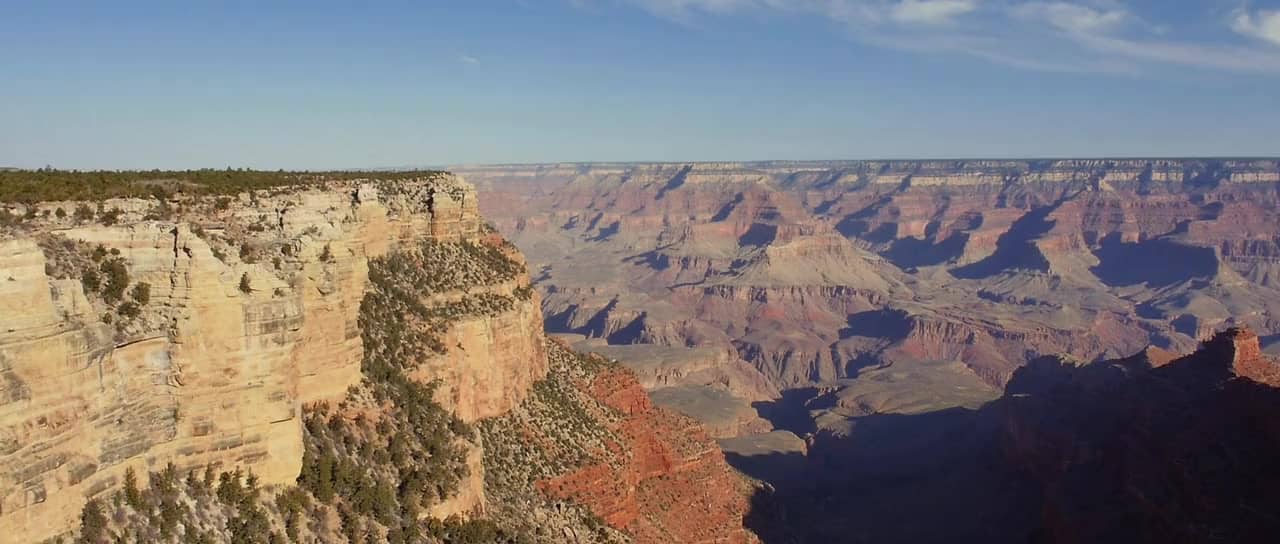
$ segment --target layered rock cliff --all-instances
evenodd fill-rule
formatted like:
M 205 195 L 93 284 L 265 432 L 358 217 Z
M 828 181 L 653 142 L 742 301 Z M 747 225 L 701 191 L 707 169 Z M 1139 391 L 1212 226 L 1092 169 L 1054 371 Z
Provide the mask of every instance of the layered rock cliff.
M 144 473 L 172 461 L 180 468 L 209 466 L 250 470 L 265 484 L 292 484 L 303 462 L 302 405 L 341 398 L 360 380 L 361 338 L 357 318 L 368 280 L 368 262 L 395 247 L 427 240 L 476 241 L 484 234 L 472 188 L 454 177 L 440 176 L 392 185 L 352 182 L 281 192 L 257 192 L 219 199 L 109 200 L 100 205 L 112 215 L 108 225 L 66 216 L 65 211 L 99 204 L 68 202 L 41 203 L 35 209 L 64 211 L 40 216 L 0 244 L 0 269 L 6 277 L 0 302 L 0 353 L 7 391 L 0 411 L 5 445 L 0 461 L 0 530 L 21 540 L 38 540 L 71 523 L 86 498 L 118 486 L 126 467 Z M 524 300 L 482 324 L 466 321 L 448 331 L 449 341 L 481 352 L 470 358 L 453 353 L 434 365 L 452 367 L 439 396 L 465 420 L 498 414 L 518 403 L 533 382 L 545 373 L 540 351 L 541 325 L 536 300 Z M 85 288 L 84 274 L 104 275 L 107 261 L 119 261 L 128 287 L 149 286 L 147 300 L 118 301 L 103 289 Z M 520 283 L 494 287 L 509 292 Z
M 732 349 L 775 388 L 788 389 L 852 378 L 863 367 L 913 359 L 959 360 L 993 386 L 1003 386 L 1019 366 L 1043 354 L 1069 353 L 1087 360 L 1123 356 L 1151 343 L 1173 350 L 1189 350 L 1206 334 L 1233 325 L 1249 325 L 1267 336 L 1275 332 L 1280 295 L 1275 289 L 1280 168 L 1276 160 L 1079 160 L 856 161 L 658 164 L 565 164 L 474 168 L 467 172 L 480 188 L 487 217 L 530 255 L 545 300 L 543 309 L 552 330 L 582 334 L 616 344 L 643 343 Z
M 513 417 L 544 392 L 577 378 L 551 376 L 538 296 L 530 287 L 522 255 L 482 222 L 472 186 L 449 174 L 430 174 L 392 180 L 326 179 L 219 196 L 177 196 L 9 205 L 0 250 L 0 398 L 0 529 L 24 542 L 66 533 L 80 521 L 88 542 L 116 536 L 161 541 L 237 538 L 341 541 L 388 540 L 396 542 L 507 538 L 559 541 L 563 534 L 538 533 L 544 529 L 582 533 L 582 541 L 664 541 L 694 530 L 691 526 L 635 519 L 660 519 L 670 503 L 641 492 L 624 522 L 584 497 L 563 497 L 543 487 L 498 480 L 509 467 L 489 463 L 501 441 L 476 430 Z M 670 493 L 689 493 L 705 481 L 718 481 L 723 494 L 706 498 L 709 509 L 721 517 L 717 532 L 751 538 L 741 527 L 749 488 L 724 462 L 695 422 L 656 413 L 637 386 L 628 391 L 648 408 L 631 423 L 615 418 L 604 393 L 567 416 L 606 429 L 613 442 L 661 444 L 662 467 L 655 469 L 648 455 L 611 456 L 617 475 L 647 489 L 668 474 L 699 474 Z M 700 447 L 712 457 L 686 458 L 671 452 Z M 262 487 L 277 495 L 273 503 L 257 500 Z M 552 360 L 576 357 L 558 347 Z

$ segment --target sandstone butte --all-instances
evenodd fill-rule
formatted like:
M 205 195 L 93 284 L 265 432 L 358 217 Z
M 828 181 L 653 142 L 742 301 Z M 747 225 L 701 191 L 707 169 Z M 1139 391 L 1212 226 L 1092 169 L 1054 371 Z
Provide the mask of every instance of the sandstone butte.
M 182 470 L 210 465 L 253 472 L 265 486 L 292 484 L 298 476 L 303 452 L 301 413 L 306 404 L 340 399 L 360 378 L 361 342 L 357 314 L 368 279 L 368 261 L 399 246 L 429 237 L 446 241 L 493 239 L 478 212 L 475 189 L 460 178 L 446 175 L 393 184 L 358 181 L 242 194 L 216 206 L 184 201 L 181 221 L 145 219 L 156 200 L 118 199 L 104 203 L 123 212 L 115 225 L 85 225 L 48 214 L 37 229 L 116 252 L 125 260 L 132 280 L 151 284 L 150 300 L 141 319 L 121 329 L 103 323 L 77 279 L 55 279 L 38 241 L 27 235 L 0 238 L 0 534 L 15 542 L 39 541 L 72 527 L 85 500 L 119 488 L 127 468 L 144 475 L 171 462 Z M 741 529 L 748 490 L 697 424 L 652 407 L 633 376 L 619 372 L 591 387 L 603 400 L 628 413 L 621 430 L 639 465 L 596 470 L 597 479 L 623 486 L 606 499 L 593 485 L 568 492 L 640 542 L 659 542 L 653 535 L 678 535 L 681 541 L 746 541 L 754 538 Z M 460 348 L 423 363 L 418 378 L 441 380 L 436 399 L 467 422 L 502 415 L 520 403 L 548 370 L 538 296 L 494 317 L 464 319 L 450 326 L 444 341 Z M 239 258 L 211 240 L 227 234 L 256 236 L 285 240 L 290 258 L 282 265 Z M 484 511 L 485 496 L 478 451 L 471 452 L 471 475 L 457 496 L 432 510 L 435 516 Z M 709 516 L 698 520 L 680 518 L 688 498 Z M 38 210 L 73 209 L 80 203 L 51 202 L 34 205 Z M 484 287 L 506 292 L 528 286 L 524 275 L 511 284 Z M 548 488 L 572 488 L 568 481 L 591 477 L 574 475 Z

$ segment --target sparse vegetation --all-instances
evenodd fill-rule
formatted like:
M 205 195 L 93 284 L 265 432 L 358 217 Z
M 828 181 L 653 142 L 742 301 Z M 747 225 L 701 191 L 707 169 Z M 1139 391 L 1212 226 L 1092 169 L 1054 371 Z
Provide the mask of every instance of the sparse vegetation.
M 113 208 L 107 211 L 106 211 L 99 215 L 99 221 L 105 226 L 112 226 L 119 222 L 122 211 L 118 208 Z
M 612 542 L 623 538 L 586 509 L 577 505 L 552 502 L 535 488 L 535 484 L 592 463 L 605 462 L 611 463 L 622 462 L 608 446 L 621 439 L 602 423 L 618 415 L 580 390 L 574 383 L 584 383 L 597 373 L 612 368 L 613 364 L 599 358 L 579 355 L 548 340 L 547 349 L 551 370 L 545 379 L 535 383 L 532 395 L 515 410 L 504 416 L 485 420 L 479 425 L 485 447 L 486 496 L 490 498 L 494 515 L 536 534 L 543 523 L 532 514 L 536 511 L 557 511 L 563 523 L 580 524 L 582 537 L 598 542 Z
M 101 540 L 260 543 L 325 541 L 414 543 L 447 543 L 532 542 L 525 534 L 498 520 L 421 520 L 423 510 L 454 494 L 468 470 L 465 461 L 466 443 L 475 439 L 476 431 L 434 400 L 434 386 L 410 378 L 405 371 L 432 354 L 431 347 L 410 331 L 420 330 L 429 336 L 435 329 L 418 329 L 419 322 L 406 322 L 403 315 L 379 306 L 379 301 L 419 301 L 432 293 L 411 283 L 417 276 L 395 276 L 389 264 L 409 257 L 395 253 L 370 263 L 371 284 L 359 316 L 365 349 L 362 367 L 366 379 L 340 404 L 310 406 L 304 413 L 305 454 L 298 484 L 265 497 L 253 476 L 230 471 L 215 476 L 209 467 L 201 479 L 192 472 L 183 481 L 172 467 L 152 476 L 150 488 L 140 490 L 131 474 L 126 474 L 124 487 L 107 518 L 122 521 L 98 532 L 91 523 L 83 526 L 81 536 Z M 484 293 L 467 296 L 457 303 L 421 308 L 433 321 L 500 307 L 512 299 Z M 444 274 L 444 266 L 480 267 L 465 260 L 423 260 L 427 274 Z M 150 286 L 139 283 L 129 292 L 132 304 L 149 297 Z M 84 518 L 95 524 L 101 518 L 88 506 Z M 248 289 L 248 274 L 241 278 L 241 290 Z M 103 264 L 114 259 L 107 253 L 98 256 Z M 451 254 L 462 256 L 480 254 L 460 251 Z
M 226 195 L 285 186 L 310 185 L 333 181 L 375 178 L 390 181 L 438 177 L 444 173 L 437 171 L 366 172 L 352 171 L 310 172 L 259 171 L 242 169 L 208 169 L 177 171 L 77 171 L 42 169 L 38 170 L 0 170 L 0 202 L 30 202 L 64 200 L 81 200 L 98 201 L 110 198 L 132 197 L 139 198 L 155 197 L 164 199 L 175 193 L 185 193 L 195 195 Z M 83 221 L 92 220 L 92 215 L 82 216 L 77 209 L 76 219 Z
M 74 215 L 74 219 L 78 222 L 86 222 L 91 220 L 94 218 L 95 214 L 94 210 L 86 204 L 79 204 L 75 210 Z
M 139 305 L 146 306 L 150 301 L 150 284 L 145 282 L 140 282 L 134 286 L 130 293 L 131 298 Z
M 262 487 L 254 475 L 240 472 L 188 471 L 184 479 L 172 465 L 141 484 L 130 470 L 120 491 L 85 505 L 78 539 L 82 542 L 218 542 L 273 544 L 278 542 L 507 543 L 558 542 L 564 534 L 542 532 L 532 517 L 428 520 L 422 513 L 455 493 L 468 472 L 466 454 L 481 432 L 436 402 L 437 383 L 424 383 L 409 373 L 446 349 L 440 338 L 451 322 L 466 316 L 493 315 L 512 310 L 518 300 L 533 296 L 528 285 L 504 291 L 523 271 L 523 265 L 509 256 L 509 249 L 490 244 L 431 241 L 369 261 L 369 285 L 358 316 L 363 343 L 362 380 L 341 402 L 303 407 L 305 458 L 296 486 Z M 103 321 L 122 327 L 143 315 L 151 302 L 152 284 L 132 281 L 125 258 L 118 252 L 49 235 L 43 243 L 50 267 L 62 277 L 79 279 L 91 293 Z M 561 418 L 564 432 L 598 437 L 583 447 L 602 448 L 605 430 L 584 414 L 570 414 L 582 399 L 558 383 L 539 383 L 534 394 L 541 401 L 533 413 L 544 419 Z M 293 266 L 279 255 L 293 254 L 294 244 L 262 239 L 231 243 L 242 231 L 229 227 L 212 233 L 214 255 L 224 260 L 222 252 L 238 250 L 243 263 L 269 260 L 276 270 Z M 577 531 L 590 541 L 596 533 L 613 535 L 584 508 L 564 506 Z M 585 452 L 564 448 L 562 459 L 538 458 L 550 471 L 586 461 Z M 549 508 L 552 502 L 539 497 L 533 487 L 521 487 L 520 494 Z M 238 289 L 245 294 L 257 288 L 249 273 L 240 275 Z M 319 254 L 323 262 L 335 262 L 335 250 L 326 243 Z M 91 212 L 100 222 L 111 212 Z
M 86 295 L 108 310 L 100 315 L 101 322 L 117 325 L 118 331 L 143 313 L 143 308 L 150 303 L 151 285 L 145 282 L 131 283 L 127 262 L 118 249 L 108 249 L 100 244 L 95 246 L 52 234 L 43 234 L 35 238 L 46 258 L 45 273 L 53 279 L 79 279 Z
M 103 299 L 109 304 L 114 304 L 122 300 L 130 280 L 127 266 L 124 259 L 120 257 L 110 257 L 101 261 L 99 271 L 104 279 L 101 292 Z
M 127 301 L 120 304 L 117 308 L 117 313 L 122 316 L 130 319 L 138 317 L 141 313 L 141 308 L 135 302 Z
M 249 264 L 254 264 L 258 262 L 258 252 L 254 245 L 250 243 L 241 244 L 239 251 L 239 256 L 242 262 Z

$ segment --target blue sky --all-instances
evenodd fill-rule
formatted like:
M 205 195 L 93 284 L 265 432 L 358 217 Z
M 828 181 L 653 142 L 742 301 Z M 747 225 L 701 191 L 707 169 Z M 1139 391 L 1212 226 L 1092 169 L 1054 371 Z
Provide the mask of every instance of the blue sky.
M 1188 0 L 491 0 L 400 2 L 80 2 L 4 0 L 0 13 L 0 165 L 93 168 L 212 167 L 345 168 L 502 162 L 1084 156 L 1280 155 L 1280 1 Z

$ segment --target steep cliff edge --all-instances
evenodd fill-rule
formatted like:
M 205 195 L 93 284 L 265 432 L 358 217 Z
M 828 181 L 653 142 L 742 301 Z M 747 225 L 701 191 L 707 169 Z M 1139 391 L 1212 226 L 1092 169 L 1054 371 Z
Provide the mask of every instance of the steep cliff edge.
M 0 243 L 0 366 L 4 392 L 0 418 L 0 530 L 22 541 L 42 539 L 70 526 L 85 500 L 119 486 L 127 468 L 145 474 L 172 462 L 180 469 L 209 466 L 252 472 L 263 485 L 293 484 L 304 462 L 303 405 L 340 399 L 361 380 L 361 331 L 357 321 L 368 283 L 368 262 L 398 248 L 429 242 L 484 244 L 486 235 L 471 185 L 444 174 L 396 182 L 355 181 L 257 191 L 217 198 L 115 199 L 99 203 L 51 202 L 28 206 L 32 218 Z M 470 318 L 442 327 L 449 342 L 460 347 L 423 363 L 426 368 L 450 368 L 435 396 L 467 422 L 502 413 L 518 403 L 546 370 L 537 301 L 527 294 L 481 320 Z M 509 280 L 486 288 L 509 296 L 525 283 L 522 264 Z M 457 302 L 470 286 L 460 282 L 438 303 Z
M 588 361 L 544 339 L 539 304 L 520 252 L 486 226 L 476 212 L 474 190 L 459 178 L 445 174 L 400 176 L 385 180 L 321 180 L 226 195 L 112 199 L 100 203 L 52 202 L 0 207 L 0 326 L 0 529 L 24 542 L 76 533 L 83 542 L 126 540 L 170 542 L 564 542 L 657 542 L 755 538 L 742 527 L 750 486 L 728 466 L 697 423 L 652 407 L 631 372 L 594 362 L 589 373 L 564 361 Z M 510 438 L 492 430 L 551 404 L 578 426 L 602 429 L 606 449 L 568 442 L 632 487 L 623 490 L 627 516 L 617 517 L 587 487 L 570 497 L 536 481 L 516 482 L 503 476 L 522 469 L 502 455 Z M 700 492 L 710 529 L 671 516 L 675 503 Z M 526 431 L 554 437 L 562 421 L 536 418 Z M 625 417 L 612 404 L 620 395 L 642 409 Z M 604 368 L 618 391 L 596 389 Z

